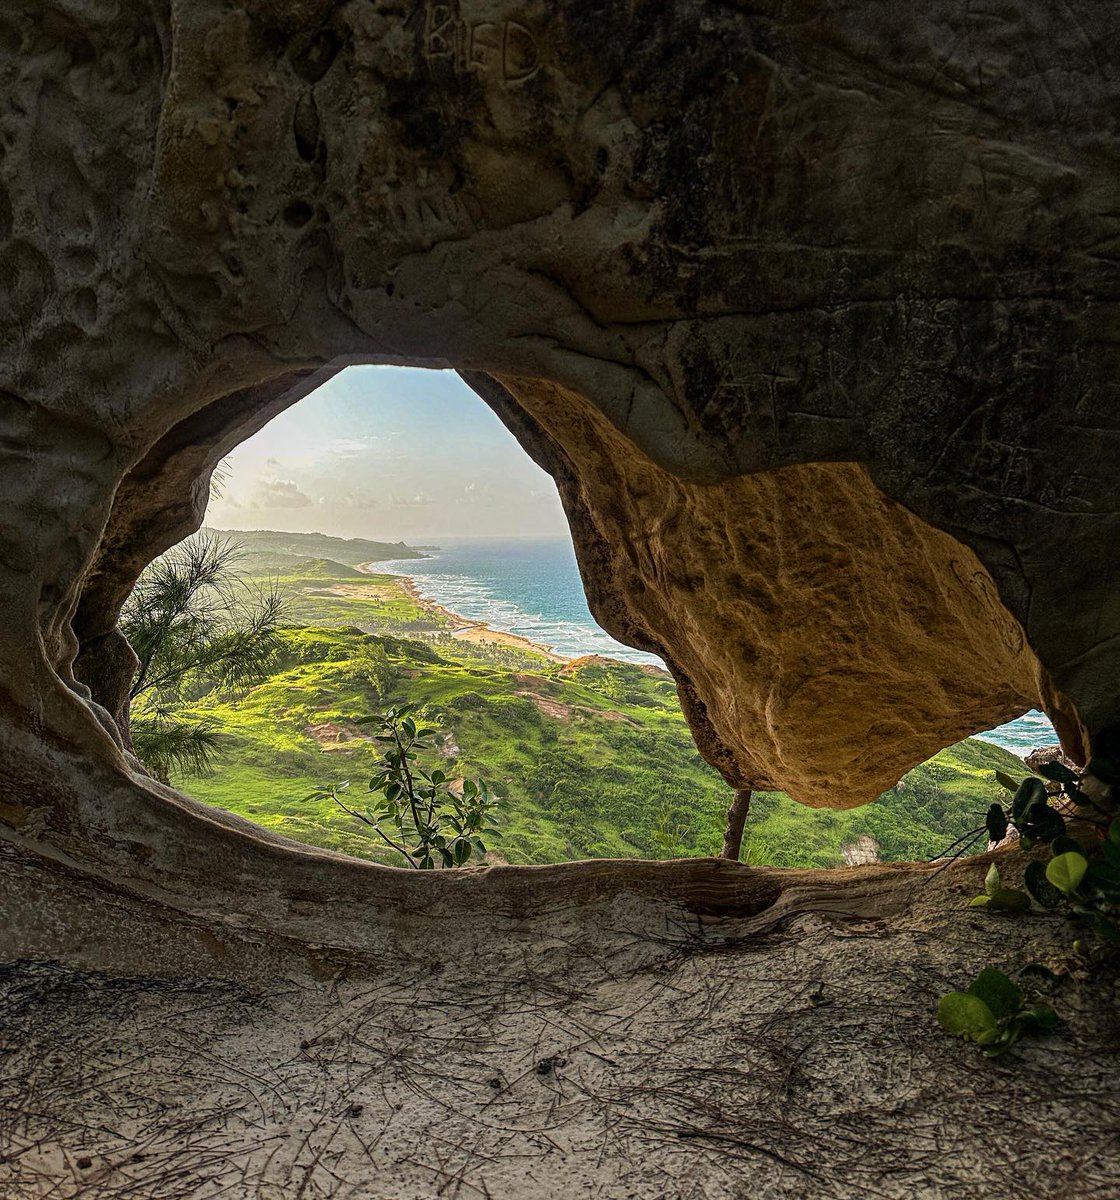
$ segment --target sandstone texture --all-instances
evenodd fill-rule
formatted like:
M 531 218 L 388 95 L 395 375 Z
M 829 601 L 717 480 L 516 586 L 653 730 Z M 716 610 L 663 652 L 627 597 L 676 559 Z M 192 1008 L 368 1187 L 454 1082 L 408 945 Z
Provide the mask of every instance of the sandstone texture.
M 648 941 L 700 904 L 722 914 L 788 885 L 727 866 L 586 865 L 421 881 L 292 846 L 146 779 L 129 753 L 124 700 L 132 659 L 116 628 L 118 609 L 143 565 L 200 523 L 211 469 L 229 449 L 348 362 L 458 368 L 559 483 L 592 606 L 613 633 L 666 655 L 701 749 L 735 787 L 779 785 L 810 805 L 865 802 L 937 747 L 1038 704 L 1053 716 L 1068 755 L 1079 763 L 1120 724 L 1120 596 L 1111 559 L 1120 538 L 1119 140 L 1120 10 L 1092 0 L 991 9 L 957 4 L 544 0 L 1 0 L 0 29 L 0 812 L 6 952 L 78 968 L 212 978 L 314 970 L 384 976 L 432 913 L 473 913 L 506 962 L 504 1012 L 516 1009 L 517 926 L 593 944 L 603 922 L 550 927 L 550 896 L 568 907 L 620 906 L 619 926 Z M 767 990 L 836 966 L 836 942 L 799 942 L 780 921 L 764 936 L 791 939 L 770 983 L 752 977 L 755 949 L 736 959 L 739 1013 L 775 1011 Z M 855 876 L 842 873 L 797 892 L 804 911 L 841 906 Z M 961 1074 L 927 1092 L 885 1087 L 873 1100 L 933 1112 Z M 881 1176 L 868 1194 L 850 1171 L 816 1195 L 915 1194 Z M 58 1139 L 38 1168 L 57 1195 L 75 1143 Z M 989 1167 L 963 1156 L 961 1180 L 929 1193 L 972 1197 Z M 885 946 L 919 974 L 924 934 Z M 299 1017 L 270 1007 L 265 1025 L 290 1041 Z M 772 1161 L 764 1196 L 800 1193 Z M 1112 1195 L 1088 1158 L 1083 1196 Z M 844 1108 L 842 1089 L 813 1092 L 819 1112 Z M 909 1049 L 880 1061 L 892 1081 L 907 1069 Z M 859 1080 L 862 1038 L 841 1027 Z M 314 999 L 313 1041 L 334 998 Z M 97 1059 L 109 1035 L 91 1027 L 85 1045 Z M 1056 1126 L 1082 1130 L 1084 1111 L 1067 1109 Z M 102 985 L 67 975 L 73 997 Z M 643 1176 L 633 1193 L 666 1194 Z
M 79 675 L 118 719 L 128 655 L 114 635 L 117 608 L 143 564 L 197 524 L 212 463 L 276 412 L 348 360 L 457 366 L 489 394 L 507 392 L 527 445 L 560 477 L 596 610 L 623 637 L 657 646 L 674 666 L 703 749 L 735 784 L 775 782 L 812 804 L 862 802 L 936 746 L 1034 703 L 1053 711 L 1070 754 L 1120 718 L 1115 682 L 1120 610 L 1106 557 L 1116 526 L 1115 448 L 1117 443 L 1114 11 L 1093 4 L 999 21 L 932 1 L 905 13 L 858 5 L 538 4 L 227 3 L 12 3 L 2 13 L 4 117 L 2 391 L 7 506 L 0 559 L 9 661 L 33 660 L 8 687 L 12 720 L 69 706 L 77 634 Z M 826 583 L 815 609 L 800 570 L 751 579 L 746 559 L 767 537 L 847 573 L 849 590 Z M 603 514 L 602 462 L 621 489 L 653 477 L 676 496 L 673 530 L 636 496 Z M 658 601 L 656 571 L 614 570 L 627 557 L 676 558 L 695 549 Z M 784 647 L 771 643 L 772 611 L 790 608 Z M 717 665 L 710 658 L 714 613 L 729 622 Z M 992 662 L 950 648 L 959 631 L 976 652 L 992 640 Z M 879 593 L 882 611 L 854 615 L 846 604 Z M 859 729 L 866 771 L 844 747 Z M 805 635 L 785 670 L 794 618 Z M 921 570 L 892 556 L 910 540 Z M 846 498 L 825 524 L 833 484 Z M 873 639 L 875 661 L 848 669 Z

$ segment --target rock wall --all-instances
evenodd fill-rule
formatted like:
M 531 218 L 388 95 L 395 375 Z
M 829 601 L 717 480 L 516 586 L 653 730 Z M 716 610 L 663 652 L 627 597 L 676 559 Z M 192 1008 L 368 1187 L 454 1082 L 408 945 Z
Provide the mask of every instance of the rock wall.
M 1113 71 L 1116 14 L 1089 4 L 997 22 L 932 0 L 904 16 L 842 3 L 828 8 L 572 3 L 350 4 L 10 4 L 2 17 L 4 121 L 2 399 L 8 507 L 2 550 L 7 660 L 43 653 L 10 689 L 8 711 L 49 715 L 58 679 L 70 686 L 76 635 L 87 647 L 78 671 L 118 716 L 124 650 L 112 651 L 116 609 L 142 564 L 197 523 L 208 471 L 221 453 L 346 360 L 453 364 L 479 377 L 543 381 L 579 398 L 616 458 L 652 463 L 677 488 L 708 488 L 690 540 L 709 548 L 760 537 L 795 468 L 827 463 L 860 485 L 862 509 L 892 512 L 968 565 L 959 589 L 931 559 L 915 611 L 929 655 L 904 638 L 878 648 L 890 688 L 835 674 L 835 697 L 885 768 L 871 772 L 828 747 L 829 731 L 776 688 L 765 709 L 730 695 L 747 679 L 760 692 L 766 604 L 793 604 L 791 587 L 776 582 L 759 608 L 735 592 L 742 570 L 673 589 L 674 620 L 647 628 L 645 597 L 595 579 L 598 548 L 581 536 L 603 452 L 567 444 L 568 502 L 585 571 L 602 613 L 626 610 L 625 635 L 660 647 L 674 666 L 704 751 L 734 780 L 770 778 L 807 798 L 851 803 L 938 744 L 1035 702 L 1050 707 L 1072 754 L 1120 717 L 1114 684 L 1120 613 L 1106 560 L 1117 519 L 1113 461 L 1117 427 Z M 964 657 L 938 674 L 933 646 L 950 650 L 963 619 L 977 648 L 991 622 L 1026 643 L 1018 666 Z M 622 556 L 652 538 L 650 513 L 624 506 L 597 527 Z M 907 676 L 938 699 L 920 712 L 931 736 L 899 740 L 898 690 Z M 700 669 L 712 639 L 696 632 L 716 606 L 757 629 L 721 640 L 721 666 Z M 789 668 L 824 678 L 837 645 L 827 637 Z M 852 561 L 845 530 L 820 527 L 817 550 Z M 987 616 L 965 616 L 956 590 L 975 591 Z M 809 627 L 828 625 L 836 597 L 826 589 Z M 891 539 L 870 574 L 891 575 Z
M 1111 560 L 1120 532 L 1116 455 L 1120 431 L 1116 113 L 1120 12 L 1090 0 L 996 12 L 938 0 L 908 5 L 561 0 L 360 0 L 6 0 L 0 10 L 0 816 L 5 952 L 121 971 L 220 976 L 387 970 L 412 926 L 468 907 L 499 953 L 517 953 L 517 921 L 547 940 L 554 899 L 591 914 L 610 906 L 646 941 L 699 908 L 727 917 L 791 886 L 802 911 L 842 906 L 851 876 L 811 882 L 714 866 L 589 865 L 420 881 L 290 845 L 137 774 L 120 726 L 130 658 L 115 629 L 119 606 L 144 564 L 199 523 L 210 469 L 230 447 L 349 361 L 459 368 L 560 483 L 592 603 L 617 634 L 666 655 L 702 750 L 734 784 L 771 782 L 817 805 L 865 800 L 939 745 L 1037 702 L 1055 717 L 1066 751 L 1077 761 L 1120 724 L 1120 601 Z M 796 951 L 774 969 L 788 980 L 813 972 Z M 957 1194 L 973 1194 L 987 1167 L 972 1159 Z M 602 930 L 590 916 L 563 935 L 593 942 Z M 743 957 L 743 1011 L 761 994 Z M 1085 1196 L 1110 1193 L 1087 1166 Z

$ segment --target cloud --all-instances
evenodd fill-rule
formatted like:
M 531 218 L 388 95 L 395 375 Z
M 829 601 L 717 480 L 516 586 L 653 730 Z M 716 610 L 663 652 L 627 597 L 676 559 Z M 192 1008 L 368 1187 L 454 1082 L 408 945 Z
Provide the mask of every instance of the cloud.
M 252 495 L 251 508 L 302 508 L 314 505 L 311 497 L 299 489 L 295 483 L 289 480 L 265 479 L 258 483 Z
M 423 494 L 417 494 L 413 496 L 403 497 L 393 497 L 392 506 L 397 507 L 417 507 L 430 505 L 432 502 L 431 498 Z
M 370 452 L 381 439 L 374 436 L 358 436 L 360 437 L 339 438 L 334 440 L 328 448 L 327 453 L 335 458 L 347 459 L 360 457 Z

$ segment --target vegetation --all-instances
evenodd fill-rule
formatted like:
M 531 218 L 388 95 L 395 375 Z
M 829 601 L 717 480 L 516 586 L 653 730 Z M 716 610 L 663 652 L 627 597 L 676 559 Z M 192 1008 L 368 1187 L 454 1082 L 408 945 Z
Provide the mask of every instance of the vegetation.
M 366 562 L 425 558 L 424 552 L 402 542 L 388 543 L 359 538 L 347 539 L 316 533 L 297 533 L 282 531 L 237 531 L 203 530 L 204 535 L 237 542 L 242 549 L 242 569 L 271 571 L 293 567 L 310 558 L 324 558 L 352 567 Z
M 1085 924 L 1093 940 L 1078 938 L 1072 952 L 1086 963 L 1103 961 L 1120 945 L 1120 822 L 1092 793 L 1102 787 L 1120 787 L 1120 764 L 1106 758 L 1094 758 L 1081 776 L 1059 762 L 1044 764 L 1037 775 L 1020 780 L 1000 771 L 998 781 L 1013 794 L 1010 804 L 992 803 L 985 818 L 984 829 L 992 841 L 999 842 L 1014 828 L 1024 851 L 1044 846 L 1049 860 L 1034 859 L 1024 868 L 1024 890 L 1005 886 L 998 867 L 993 863 L 985 877 L 984 891 L 968 904 L 994 913 L 1022 913 L 1031 909 L 1033 900 L 1042 910 L 1058 911 Z M 966 993 L 952 992 L 941 998 L 937 1017 L 945 1031 L 980 1044 L 988 1055 L 1001 1054 L 1026 1031 L 1051 1029 L 1058 1019 L 1048 1006 L 1026 1005 L 1014 984 L 999 971 L 986 967 Z
M 224 741 L 222 769 L 210 777 L 177 776 L 195 796 L 299 840 L 387 863 L 406 863 L 399 853 L 363 834 L 322 788 L 323 780 L 375 774 L 377 746 L 352 714 L 382 712 L 393 705 L 410 704 L 424 724 L 441 726 L 445 739 L 434 751 L 449 779 L 485 777 L 502 800 L 502 857 L 513 863 L 542 863 L 592 857 L 667 857 L 719 854 L 732 792 L 699 754 L 684 720 L 671 677 L 657 669 L 591 658 L 562 665 L 515 647 L 471 645 L 452 636 L 445 618 L 418 603 L 389 575 L 356 576 L 345 564 L 318 559 L 293 565 L 272 579 L 296 628 L 278 629 L 267 675 L 234 702 L 214 692 L 184 701 L 178 715 L 207 723 Z M 745 861 L 793 867 L 843 865 L 841 845 L 870 834 L 885 860 L 932 859 L 956 838 L 971 833 L 1001 791 L 992 772 L 1023 769 L 1020 760 L 987 742 L 967 741 L 940 753 L 875 804 L 844 812 L 807 810 L 780 793 L 754 793 L 743 855 Z
M 1100 758 L 1091 761 L 1082 777 L 1058 762 L 1042 765 L 1039 776 L 1030 776 L 1019 782 L 1001 771 L 1000 782 L 1014 793 L 1009 808 L 993 803 L 984 821 L 991 840 L 1000 841 L 1012 827 L 1017 831 L 1022 849 L 1031 850 L 1037 843 L 1048 848 L 1049 861 L 1034 860 L 1024 869 L 1024 891 L 1003 886 L 997 866 L 990 867 L 983 894 L 970 900 L 970 906 L 1005 912 L 1027 911 L 1033 899 L 1043 910 L 1067 909 L 1069 915 L 1083 919 L 1097 939 L 1107 946 L 1120 946 L 1120 818 L 1115 818 L 1082 786 L 1090 778 L 1098 785 L 1120 784 L 1120 766 Z
M 951 992 L 941 998 L 938 1010 L 938 1022 L 948 1033 L 973 1042 L 982 1047 L 987 1056 L 996 1057 L 1004 1053 L 1026 1032 L 1050 1030 L 1057 1025 L 1057 1016 L 1051 1007 L 1042 1003 L 1028 1003 L 1019 987 L 1002 972 L 990 967 L 981 971 L 966 992 Z
M 453 780 L 439 767 L 423 768 L 417 751 L 434 749 L 435 728 L 417 728 L 411 706 L 391 707 L 382 718 L 364 717 L 355 720 L 357 727 L 377 722 L 382 732 L 374 738 L 385 746 L 367 788 L 377 797 L 363 812 L 349 806 L 342 797 L 349 787 L 349 780 L 312 793 L 311 800 L 328 797 L 349 815 L 364 823 L 389 847 L 400 854 L 412 868 L 463 867 L 474 852 L 484 856 L 487 848 L 481 837 L 498 837 L 494 812 L 498 804 L 483 781 Z M 386 823 L 395 833 L 386 832 Z
M 276 626 L 281 614 L 281 597 L 273 587 L 248 584 L 238 572 L 238 548 L 233 544 L 207 535 L 190 539 L 152 564 L 141 576 L 122 613 L 121 627 L 138 657 L 139 666 L 130 691 L 132 740 L 139 758 L 165 783 L 173 771 L 200 774 L 209 768 L 219 748 L 213 721 L 183 717 L 177 710 L 185 703 L 207 694 L 230 698 L 265 677 L 274 647 Z

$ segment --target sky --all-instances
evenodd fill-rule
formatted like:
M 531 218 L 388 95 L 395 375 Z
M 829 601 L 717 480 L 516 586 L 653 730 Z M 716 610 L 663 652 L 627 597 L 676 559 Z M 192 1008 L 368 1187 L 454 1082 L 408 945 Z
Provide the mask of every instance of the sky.
M 222 495 L 211 500 L 205 523 L 220 529 L 270 529 L 411 542 L 458 536 L 566 536 L 567 526 L 552 477 L 537 467 L 488 407 L 454 372 L 392 367 L 350 367 L 281 414 L 228 455 Z

